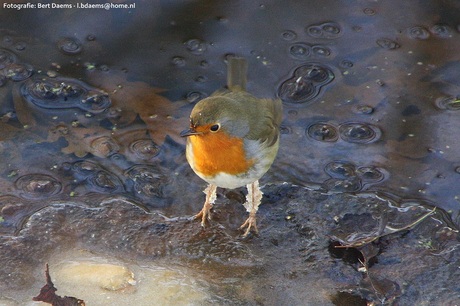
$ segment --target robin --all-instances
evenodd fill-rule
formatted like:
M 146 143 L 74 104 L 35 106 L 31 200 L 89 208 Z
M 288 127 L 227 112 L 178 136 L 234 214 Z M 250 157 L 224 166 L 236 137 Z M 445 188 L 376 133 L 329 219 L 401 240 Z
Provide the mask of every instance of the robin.
M 193 109 L 190 116 L 190 128 L 181 132 L 181 137 L 187 137 L 186 157 L 191 167 L 195 173 L 209 184 L 204 191 L 206 198 L 203 209 L 193 217 L 201 220 L 201 226 L 205 226 L 206 220 L 210 220 L 211 210 L 216 198 L 216 191 L 217 187 L 234 189 L 246 185 L 248 192 L 244 206 L 250 215 L 240 228 L 245 231 L 243 235 L 245 238 L 252 230 L 257 234 L 256 213 L 261 202 L 262 196 L 258 181 L 268 170 L 276 157 L 279 145 L 279 128 L 282 118 L 282 104 L 280 100 L 260 99 L 246 92 L 246 83 L 247 61 L 242 58 L 232 58 L 228 60 L 227 83 L 228 90 L 218 90 L 209 97 L 198 102 Z

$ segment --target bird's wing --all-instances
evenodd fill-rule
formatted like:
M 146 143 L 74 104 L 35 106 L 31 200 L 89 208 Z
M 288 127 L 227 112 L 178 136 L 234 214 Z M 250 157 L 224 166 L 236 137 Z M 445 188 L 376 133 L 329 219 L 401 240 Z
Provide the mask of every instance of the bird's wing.
M 253 121 L 251 126 L 250 131 L 245 138 L 255 140 L 259 140 L 260 142 L 264 142 L 269 146 L 275 144 L 278 139 L 279 135 L 279 129 L 282 119 L 282 105 L 281 100 L 263 99 L 255 99 L 249 102 L 258 103 L 258 107 L 254 108 L 254 118 L 257 112 L 258 121 Z

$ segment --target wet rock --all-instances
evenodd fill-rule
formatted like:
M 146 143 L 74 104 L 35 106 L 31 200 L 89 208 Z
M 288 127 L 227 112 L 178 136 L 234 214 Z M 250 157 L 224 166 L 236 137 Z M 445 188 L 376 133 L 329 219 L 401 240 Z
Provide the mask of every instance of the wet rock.
M 89 287 L 95 286 L 101 289 L 111 291 L 127 290 L 128 287 L 137 285 L 136 284 L 134 273 L 124 266 L 106 263 L 99 263 L 95 260 L 89 261 L 80 260 L 61 264 L 57 269 L 53 269 L 53 276 L 59 280 L 62 287 L 66 286 L 66 282 L 72 285 L 67 284 L 68 288 L 84 284 Z
M 354 263 L 355 269 L 338 259 L 331 260 L 328 243 L 330 239 L 361 247 L 377 239 L 384 241 L 386 246 L 378 254 L 379 261 L 367 270 L 373 275 L 379 276 L 371 281 L 394 284 L 390 286 L 382 285 L 382 292 L 369 292 L 369 285 L 352 292 L 372 301 L 383 294 L 396 299 L 404 299 L 404 292 L 392 290 L 410 284 L 425 271 L 411 268 L 410 258 L 427 246 L 429 241 L 443 237 L 443 244 L 431 244 L 432 249 L 454 259 L 456 255 L 454 251 L 459 245 L 456 229 L 444 230 L 452 225 L 443 213 L 439 214 L 421 202 L 396 201 L 381 195 L 369 193 L 360 195 L 326 194 L 288 185 L 271 185 L 264 188 L 266 199 L 260 210 L 260 237 L 242 241 L 232 232 L 233 224 L 238 223 L 245 217 L 241 204 L 229 205 L 216 204 L 216 218 L 207 229 L 201 229 L 199 223 L 181 218 L 168 219 L 159 214 L 147 212 L 126 199 L 116 198 L 99 201 L 95 198 L 87 204 L 81 202 L 53 203 L 31 215 L 17 237 L 3 237 L 2 250 L 3 261 L 14 262 L 15 258 L 28 259 L 28 265 L 5 265 L 0 271 L 2 275 L 8 274 L 11 281 L 3 290 L 16 290 L 22 287 L 29 271 L 50 258 L 52 249 L 74 249 L 79 246 L 96 253 L 120 256 L 129 251 L 130 260 L 140 261 L 172 259 L 189 262 L 200 271 L 218 279 L 228 278 L 232 273 L 222 267 L 228 266 L 240 272 L 232 276 L 244 284 L 250 284 L 250 279 L 242 278 L 241 271 L 251 272 L 259 279 L 257 289 L 251 294 L 243 292 L 232 297 L 236 300 L 272 299 L 279 301 L 286 299 L 299 302 L 309 294 L 308 301 L 319 301 L 325 296 L 334 294 L 318 284 L 334 283 L 336 288 L 347 289 L 350 282 L 359 282 L 365 279 L 359 271 L 359 262 Z M 430 249 L 426 249 L 431 268 L 448 271 L 455 266 L 448 265 L 439 257 L 432 257 Z M 218 297 L 231 296 L 229 290 L 234 281 L 217 288 L 211 289 L 210 294 Z M 287 289 L 300 283 L 309 285 L 312 291 L 299 290 L 295 293 Z M 403 264 L 408 266 L 396 278 L 392 275 L 393 265 L 398 268 Z M 401 255 L 402 245 L 410 245 Z M 275 289 L 270 285 L 274 281 L 279 284 Z M 359 240 L 368 237 L 373 240 Z M 423 245 L 417 241 L 427 241 Z M 287 274 L 282 271 L 293 271 Z

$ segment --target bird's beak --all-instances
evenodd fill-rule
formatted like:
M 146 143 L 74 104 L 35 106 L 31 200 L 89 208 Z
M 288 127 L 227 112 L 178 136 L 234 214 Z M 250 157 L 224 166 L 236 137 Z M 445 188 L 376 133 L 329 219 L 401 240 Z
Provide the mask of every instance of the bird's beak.
M 196 135 L 201 134 L 195 130 L 196 129 L 192 127 L 190 128 L 185 130 L 180 133 L 181 138 L 182 137 L 186 137 L 194 135 Z

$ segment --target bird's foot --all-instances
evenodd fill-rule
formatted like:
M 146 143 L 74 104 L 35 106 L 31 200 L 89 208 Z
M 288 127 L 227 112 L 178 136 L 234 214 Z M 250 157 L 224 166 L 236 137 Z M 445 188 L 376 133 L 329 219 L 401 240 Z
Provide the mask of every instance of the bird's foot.
M 201 210 L 200 212 L 193 216 L 193 218 L 194 220 L 201 219 L 201 225 L 203 228 L 206 227 L 206 223 L 211 221 L 211 212 L 212 204 L 208 203 L 205 203 L 205 204 Z
M 250 214 L 246 221 L 241 225 L 239 229 L 242 230 L 246 229 L 245 230 L 244 234 L 241 236 L 244 238 L 246 238 L 252 230 L 257 236 L 259 234 L 258 231 L 256 222 L 256 218 L 255 214 Z
M 201 225 L 203 228 L 206 226 L 206 222 L 211 220 L 211 210 L 214 202 L 216 198 L 216 192 L 217 186 L 210 183 L 204 191 L 206 195 L 206 199 L 204 204 L 203 207 L 200 212 L 193 217 L 193 219 L 201 219 Z

